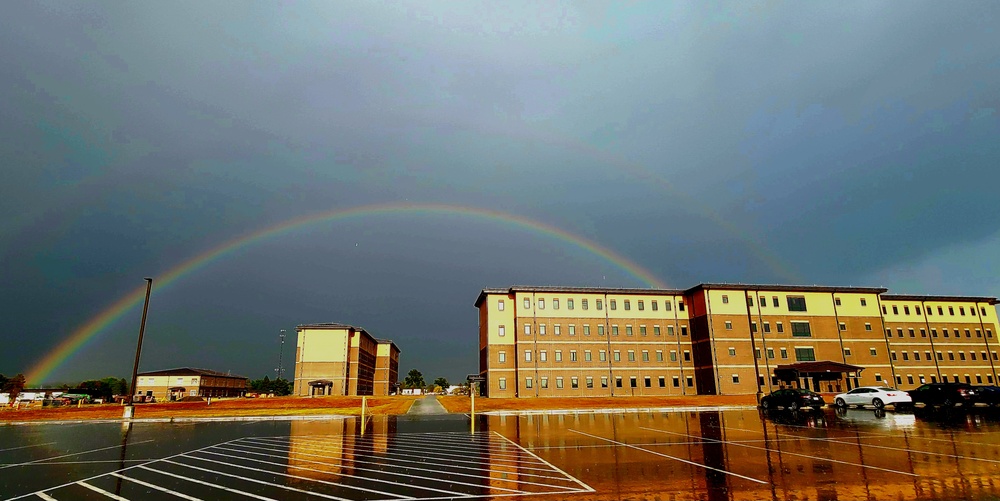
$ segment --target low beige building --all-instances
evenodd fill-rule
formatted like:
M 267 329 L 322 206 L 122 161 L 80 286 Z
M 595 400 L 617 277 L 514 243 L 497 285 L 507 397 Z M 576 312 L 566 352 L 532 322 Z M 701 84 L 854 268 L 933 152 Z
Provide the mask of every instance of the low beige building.
M 297 331 L 296 361 L 293 384 L 293 394 L 301 396 L 350 395 L 388 395 L 398 379 L 399 349 L 391 340 L 377 340 L 363 328 L 336 323 L 299 324 Z
M 216 397 L 239 397 L 245 395 L 248 385 L 248 378 L 210 370 L 185 367 L 155 371 L 143 372 L 137 375 L 136 396 L 148 401 L 153 398 L 159 401 L 177 400 L 189 396 Z

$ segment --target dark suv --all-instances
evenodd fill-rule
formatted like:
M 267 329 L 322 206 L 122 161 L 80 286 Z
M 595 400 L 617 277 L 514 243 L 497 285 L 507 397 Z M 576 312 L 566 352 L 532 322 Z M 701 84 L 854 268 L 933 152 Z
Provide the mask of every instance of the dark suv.
M 928 406 L 936 406 L 953 407 L 961 403 L 963 407 L 970 407 L 974 405 L 977 400 L 978 395 L 975 387 L 965 383 L 932 383 L 925 384 L 907 392 L 911 397 L 913 404 L 922 403 Z

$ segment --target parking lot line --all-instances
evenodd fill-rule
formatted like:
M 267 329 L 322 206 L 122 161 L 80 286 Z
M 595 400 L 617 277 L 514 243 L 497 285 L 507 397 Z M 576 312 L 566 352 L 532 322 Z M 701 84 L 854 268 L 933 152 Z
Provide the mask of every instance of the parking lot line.
M 129 501 L 128 499 L 102 489 L 87 483 L 83 481 L 79 481 L 77 484 L 98 493 L 117 501 Z
M 0 452 L 30 448 L 39 447 L 55 444 L 57 442 L 48 442 L 48 443 L 32 445 L 23 446 L 0 449 Z
M 34 494 L 41 498 L 45 501 L 59 501 L 54 498 L 42 492 L 39 492 Z
M 738 443 L 720 440 L 704 438 L 702 437 L 703 440 L 709 441 L 709 443 L 719 443 L 728 445 L 772 452 L 777 452 L 781 454 L 801 457 L 835 463 L 871 469 L 909 476 L 919 477 L 919 475 L 907 472 L 851 462 L 792 452 L 785 450 L 780 450 L 764 447 L 760 447 L 742 443 Z M 672 435 L 691 437 L 697 436 L 644 427 L 638 427 L 642 429 Z
M 12 467 L 30 465 L 38 463 L 42 463 L 49 460 L 91 453 L 92 452 L 97 452 L 112 449 L 120 449 L 121 445 L 112 446 L 71 453 L 20 463 L 12 463 L 1 466 L 0 469 L 4 469 Z M 134 443 L 137 444 L 152 442 L 152 439 Z
M 562 474 L 571 479 L 588 492 L 596 492 L 593 488 L 559 468 L 525 448 L 516 442 L 497 432 L 493 432 L 499 437 L 505 440 L 514 446 L 537 459 Z
M 205 472 L 216 475 L 220 475 L 260 484 L 297 492 L 308 493 L 316 496 L 339 501 L 353 501 L 349 499 L 317 492 L 312 492 L 296 488 L 275 483 L 220 471 L 200 467 L 185 463 L 173 461 L 166 461 L 166 462 Z M 309 480 L 306 478 L 272 471 L 210 460 L 189 455 L 181 456 L 186 459 L 192 459 L 220 464 L 278 476 L 286 476 L 294 478 Z
M 264 501 L 279 501 L 272 498 L 267 497 L 244 491 L 192 478 L 179 475 L 161 470 L 154 469 L 144 465 L 143 466 L 139 466 L 139 468 L 152 472 L 161 474 L 194 483 L 207 486 L 229 492 Z M 163 461 L 169 462 L 167 459 Z
M 498 470 L 490 468 L 484 470 L 481 462 L 473 463 L 481 466 L 476 467 L 470 466 L 458 466 L 448 463 L 437 463 L 420 460 L 402 459 L 392 457 L 388 454 L 384 454 L 370 455 L 371 451 L 359 451 L 355 449 L 344 448 L 330 449 L 315 447 L 298 447 L 298 448 L 316 452 L 330 452 L 343 453 L 349 451 L 356 454 L 361 452 L 360 457 L 387 459 L 394 462 L 413 463 L 425 466 L 442 466 L 451 469 L 460 469 L 473 470 L 479 472 L 487 471 L 492 473 L 503 474 L 510 474 L 515 473 L 520 476 L 528 476 L 542 478 L 563 480 L 563 477 L 555 477 L 530 473 L 525 473 L 519 470 L 526 469 L 533 471 L 544 471 L 548 472 L 552 469 L 530 468 L 521 468 L 511 465 L 498 465 L 505 468 L 509 468 L 511 471 Z M 393 464 L 391 463 L 368 462 L 374 464 Z M 327 458 L 337 456 L 321 456 Z M 440 471 L 438 470 L 428 470 L 431 471 Z M 404 465 L 395 465 L 403 467 Z
M 156 490 L 190 501 L 203 501 L 203 500 L 160 486 L 134 478 L 123 475 L 113 471 L 110 475 Z
M 621 446 L 638 450 L 684 463 L 733 476 L 761 484 L 767 485 L 768 482 L 735 473 L 725 470 L 712 467 L 692 461 L 661 453 L 629 444 L 598 436 L 586 433 L 573 429 L 568 429 L 568 431 L 601 440 L 616 444 Z
M 360 441 L 353 444 L 355 449 L 360 445 L 372 445 L 386 447 L 391 447 L 402 452 L 410 452 L 429 453 L 444 456 L 467 457 L 470 450 L 469 446 L 463 449 L 449 448 L 443 448 L 434 444 L 432 449 L 428 450 L 428 448 L 431 444 L 425 443 L 420 446 L 420 444 L 400 444 L 394 441 L 375 442 L 364 441 Z M 479 453 L 486 452 L 490 453 L 491 459 L 506 459 L 516 462 L 524 462 L 521 456 L 515 452 L 506 451 L 500 452 L 491 452 L 496 449 L 473 446 L 475 452 Z M 325 442 L 310 440 L 297 440 L 286 443 L 301 446 L 297 444 L 320 444 Z M 443 450 L 448 452 L 437 452 Z

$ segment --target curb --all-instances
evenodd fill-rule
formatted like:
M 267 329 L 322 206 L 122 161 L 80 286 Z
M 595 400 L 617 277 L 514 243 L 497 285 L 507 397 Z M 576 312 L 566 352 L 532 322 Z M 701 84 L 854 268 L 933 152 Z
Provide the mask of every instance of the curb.
M 28 425 L 69 424 L 78 424 L 139 423 L 169 423 L 192 422 L 219 422 L 242 421 L 293 421 L 316 420 L 331 420 L 344 419 L 358 416 L 329 414 L 311 415 L 273 416 L 243 416 L 221 417 L 180 417 L 158 418 L 138 418 L 130 420 L 120 419 L 97 419 L 63 420 L 12 421 L 0 422 L 0 426 Z
M 497 411 L 482 412 L 478 414 L 494 416 L 522 416 L 545 415 L 568 415 L 591 414 L 624 414 L 647 413 L 666 413 L 712 411 L 743 410 L 757 410 L 757 405 L 725 405 L 723 406 L 695 406 L 640 408 L 617 408 L 583 409 L 543 410 Z

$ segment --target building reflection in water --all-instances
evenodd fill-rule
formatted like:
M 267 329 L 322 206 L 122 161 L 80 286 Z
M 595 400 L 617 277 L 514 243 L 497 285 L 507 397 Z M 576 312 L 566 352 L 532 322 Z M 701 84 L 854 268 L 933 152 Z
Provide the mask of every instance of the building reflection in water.
M 487 428 L 510 438 L 597 490 L 579 497 L 588 499 L 829 500 L 912 500 L 995 499 L 1000 493 L 995 477 L 1000 469 L 1000 426 L 995 415 L 959 414 L 934 422 L 935 416 L 859 411 L 761 415 L 755 410 L 738 411 L 628 414 L 574 414 L 521 416 L 490 416 Z M 708 468 L 665 458 L 654 453 L 685 459 Z M 761 481 L 755 482 L 726 472 Z

